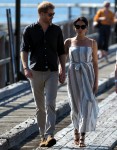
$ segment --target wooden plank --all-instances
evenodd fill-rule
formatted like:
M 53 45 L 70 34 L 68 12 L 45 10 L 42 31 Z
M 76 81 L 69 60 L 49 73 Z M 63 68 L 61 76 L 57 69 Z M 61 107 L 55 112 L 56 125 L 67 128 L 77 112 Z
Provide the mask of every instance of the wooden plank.
M 103 144 L 104 140 L 105 142 L 106 140 L 112 133 L 113 132 L 116 130 L 113 128 L 107 128 L 107 129 L 103 131 L 91 142 L 90 142 L 89 146 L 95 146 L 97 148 L 101 145 L 105 147 L 106 148 Z
M 101 127 L 103 127 L 105 122 L 110 122 L 108 120 L 110 119 L 113 114 L 115 114 L 115 113 L 117 110 L 117 108 L 115 107 L 113 107 L 115 108 L 111 107 L 108 109 L 107 107 L 107 110 L 104 110 L 106 111 L 101 114 L 103 115 L 100 115 L 97 121 L 97 126 L 95 127 L 97 127 L 101 125 Z M 116 102 L 115 105 L 116 106 Z M 115 119 L 117 119 L 116 117 Z M 114 119 L 114 116 L 113 117 Z M 111 122 L 110 123 L 111 125 Z
M 114 91 L 112 94 L 107 97 L 107 98 L 102 101 L 101 100 L 101 104 L 100 102 L 99 105 L 100 109 L 105 105 L 108 103 L 110 103 L 110 100 L 112 100 L 116 97 L 116 93 Z
M 86 143 L 87 147 L 82 149 L 87 150 L 110 150 L 114 147 L 117 142 L 117 123 L 116 125 L 117 118 L 116 113 L 117 115 L 117 111 L 116 95 L 114 94 L 112 94 L 109 98 L 105 99 L 100 106 L 101 113 L 100 114 L 97 122 L 97 126 L 96 131 L 92 132 L 91 132 L 88 134 L 86 134 Z M 80 149 L 79 147 L 74 144 L 73 137 L 73 128 L 72 123 L 69 127 L 64 129 L 58 133 L 57 133 L 59 138 L 58 139 L 57 143 L 53 148 L 53 149 L 57 149 L 57 148 L 62 150 L 66 149 Z M 56 138 L 56 135 L 55 136 Z
M 11 59 L 9 56 L 8 58 L 2 59 L 0 61 L 0 65 L 3 65 L 9 63 Z
M 112 131 L 112 133 L 99 147 L 99 148 L 103 146 L 106 146 L 110 148 L 108 149 L 112 149 L 116 146 L 117 142 L 117 127 L 114 131 L 113 133 Z M 110 145 L 111 145 L 111 146 L 110 147 Z
M 36 131 L 38 131 L 37 123 L 36 118 L 34 119 L 28 119 L 24 122 L 20 124 L 19 124 L 9 131 L 1 135 L 0 134 L 0 138 L 3 138 L 8 140 L 9 144 L 9 148 L 10 148 L 16 145 L 16 144 L 18 145 L 20 143 L 30 135 L 33 133 L 34 133 L 34 129 L 36 133 Z
M 15 94 L 19 92 L 20 92 L 25 89 L 25 90 L 29 88 L 30 88 L 30 86 L 29 81 L 20 81 L 18 82 L 8 86 L 1 89 L 0 90 L 0 100 L 7 97 Z
M 6 139 L 0 139 L 0 150 L 8 150 L 9 147 Z

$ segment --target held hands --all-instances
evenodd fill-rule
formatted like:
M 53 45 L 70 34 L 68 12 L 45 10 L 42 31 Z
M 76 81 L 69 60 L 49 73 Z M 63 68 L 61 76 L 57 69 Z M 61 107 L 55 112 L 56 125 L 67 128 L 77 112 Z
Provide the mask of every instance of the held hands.
M 27 69 L 24 70 L 24 73 L 27 78 L 32 78 L 32 74 L 31 70 L 27 68 Z
M 65 70 L 62 70 L 62 68 L 59 74 L 59 81 L 62 85 L 65 81 L 65 77 L 66 78 L 65 74 Z

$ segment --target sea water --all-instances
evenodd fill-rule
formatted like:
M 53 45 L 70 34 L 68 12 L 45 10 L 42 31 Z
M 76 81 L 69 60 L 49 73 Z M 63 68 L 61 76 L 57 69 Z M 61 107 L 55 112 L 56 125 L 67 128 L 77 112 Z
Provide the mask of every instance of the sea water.
M 37 21 L 38 18 L 37 7 L 33 8 L 21 7 L 21 23 L 29 23 L 29 24 Z M 55 15 L 53 21 L 53 22 L 57 22 L 67 20 L 68 18 L 68 9 L 66 8 L 55 8 Z M 104 0 L 89 0 L 91 1 L 87 0 L 51 0 L 49 1 L 53 3 L 53 4 L 58 3 L 73 3 L 77 4 L 82 3 L 103 3 Z M 0 7 L 0 24 L 5 23 L 7 22 L 6 13 L 6 9 L 10 8 L 7 6 L 3 7 Z M 25 3 L 26 4 L 35 4 L 39 5 L 37 4 L 43 1 L 41 0 L 21 0 L 21 4 Z M 76 17 L 80 16 L 80 8 L 72 8 L 72 18 L 76 18 Z M 11 11 L 12 18 L 12 22 L 15 22 L 15 7 L 10 7 Z M 6 3 L 6 4 L 10 3 L 14 3 L 17 1 L 15 0 L 0 0 L 0 4 L 2 3 Z M 110 0 L 110 2 L 114 3 L 114 0 Z

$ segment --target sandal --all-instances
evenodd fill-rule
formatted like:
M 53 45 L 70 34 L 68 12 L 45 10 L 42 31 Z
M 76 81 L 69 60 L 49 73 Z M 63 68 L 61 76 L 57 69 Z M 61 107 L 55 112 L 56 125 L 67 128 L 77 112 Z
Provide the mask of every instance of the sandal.
M 77 129 L 75 129 L 74 132 L 74 143 L 77 145 L 79 145 L 79 134 Z
M 85 138 L 85 133 L 81 133 L 81 135 L 79 141 L 79 147 L 86 147 L 85 142 L 84 144 Z

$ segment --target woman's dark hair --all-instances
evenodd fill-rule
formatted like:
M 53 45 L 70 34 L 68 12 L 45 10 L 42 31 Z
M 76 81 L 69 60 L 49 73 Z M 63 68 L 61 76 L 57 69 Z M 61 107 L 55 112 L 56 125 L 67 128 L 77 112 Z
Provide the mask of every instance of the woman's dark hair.
M 88 20 L 84 17 L 80 17 L 76 19 L 73 23 L 74 27 L 78 21 L 83 21 L 88 28 Z

